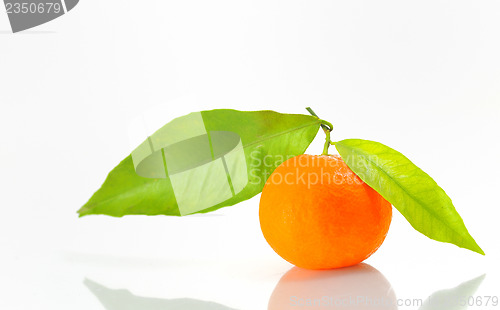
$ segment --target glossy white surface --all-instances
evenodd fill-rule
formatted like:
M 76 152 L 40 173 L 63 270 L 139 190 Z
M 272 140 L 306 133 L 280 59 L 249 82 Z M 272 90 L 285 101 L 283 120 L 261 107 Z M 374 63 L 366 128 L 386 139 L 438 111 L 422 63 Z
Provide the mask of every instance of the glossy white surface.
M 225 1 L 85 1 L 64 17 L 27 32 L 10 35 L 6 14 L 0 13 L 0 152 L 1 168 L 0 265 L 0 309 L 253 309 L 312 309 L 304 304 L 308 298 L 351 296 L 381 296 L 380 286 L 386 288 L 386 300 L 424 300 L 435 292 L 460 286 L 457 290 L 445 292 L 449 301 L 454 295 L 500 296 L 498 203 L 500 139 L 500 3 L 496 1 L 262 1 L 243 2 Z M 297 288 L 281 277 L 293 267 L 274 253 L 261 235 L 258 219 L 258 197 L 211 214 L 179 218 L 134 216 L 119 219 L 100 216 L 77 218 L 76 211 L 101 184 L 109 170 L 131 151 L 128 128 L 134 116 L 157 104 L 171 104 L 171 111 L 163 121 L 194 111 L 216 108 L 248 110 L 266 109 L 303 114 L 307 105 L 335 125 L 332 140 L 355 137 L 380 141 L 401 151 L 427 172 L 449 193 L 473 236 L 487 253 L 485 257 L 450 245 L 434 242 L 416 232 L 396 210 L 386 243 L 366 263 L 377 269 L 365 275 L 355 269 L 311 275 L 300 271 Z M 320 133 L 307 152 L 320 153 L 324 136 Z M 491 305 L 468 307 L 472 309 L 499 309 Z M 420 305 L 413 303 L 398 309 L 420 309 Z M 319 309 L 333 308 L 322 304 Z

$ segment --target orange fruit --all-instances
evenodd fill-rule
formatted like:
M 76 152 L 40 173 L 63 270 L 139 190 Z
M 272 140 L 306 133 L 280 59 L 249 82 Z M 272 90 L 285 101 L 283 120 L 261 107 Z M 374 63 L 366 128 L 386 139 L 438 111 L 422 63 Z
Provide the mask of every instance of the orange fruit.
M 305 154 L 289 159 L 276 168 L 267 180 L 261 196 L 259 214 L 261 229 L 265 238 L 276 253 L 289 262 L 299 267 L 310 269 L 327 269 L 344 267 L 358 264 L 373 254 L 380 246 L 386 237 L 392 217 L 392 208 L 389 202 L 359 178 L 338 155 L 318 156 Z

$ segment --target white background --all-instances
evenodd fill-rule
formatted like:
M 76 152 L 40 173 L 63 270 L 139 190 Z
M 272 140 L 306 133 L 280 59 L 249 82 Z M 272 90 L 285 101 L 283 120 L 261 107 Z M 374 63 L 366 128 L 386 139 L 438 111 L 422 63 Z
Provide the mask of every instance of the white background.
M 162 1 L 84 0 L 65 16 L 24 33 L 11 34 L 6 13 L 0 10 L 0 194 L 0 309 L 161 309 L 144 303 L 141 307 L 117 297 L 115 306 L 105 308 L 83 282 L 87 278 L 112 290 L 125 289 L 137 296 L 168 300 L 183 298 L 212 301 L 233 309 L 267 309 L 268 301 L 281 276 L 293 267 L 273 252 L 260 233 L 258 217 L 259 197 L 205 216 L 173 217 L 132 216 L 118 219 L 104 216 L 77 217 L 76 211 L 98 189 L 108 172 L 132 150 L 127 127 L 135 116 L 158 104 L 171 105 L 164 122 L 190 112 L 216 108 L 248 110 L 270 109 L 290 113 L 305 113 L 306 105 L 334 124 L 333 140 L 354 137 L 380 141 L 404 153 L 429 174 L 448 192 L 470 231 L 487 255 L 483 256 L 449 245 L 432 241 L 415 231 L 396 210 L 389 234 L 381 249 L 367 261 L 387 278 L 399 298 L 425 298 L 432 293 L 486 274 L 477 295 L 500 295 L 499 242 L 500 72 L 500 1 L 425 0 L 421 1 Z M 307 153 L 320 154 L 324 137 L 321 131 Z

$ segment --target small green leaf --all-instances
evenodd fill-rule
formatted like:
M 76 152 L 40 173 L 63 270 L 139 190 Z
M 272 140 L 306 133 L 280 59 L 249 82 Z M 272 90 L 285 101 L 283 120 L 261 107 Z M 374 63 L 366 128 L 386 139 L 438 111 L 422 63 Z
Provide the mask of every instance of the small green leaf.
M 321 122 L 317 117 L 297 114 L 282 114 L 271 111 L 246 112 L 222 109 L 192 113 L 171 121 L 149 137 L 115 168 L 109 174 L 103 185 L 78 212 L 80 216 L 95 214 L 103 214 L 119 217 L 131 214 L 156 215 L 183 215 L 208 212 L 246 200 L 261 192 L 267 179 L 277 166 L 290 157 L 303 154 L 318 132 Z
M 453 205 L 451 200 L 442 188 L 427 174 L 415 165 L 402 154 L 380 143 L 361 139 L 347 139 L 335 143 L 337 150 L 348 166 L 366 183 L 377 191 L 395 207 L 409 222 L 415 229 L 430 238 L 438 241 L 451 243 L 484 255 L 484 253 L 467 230 L 462 219 Z

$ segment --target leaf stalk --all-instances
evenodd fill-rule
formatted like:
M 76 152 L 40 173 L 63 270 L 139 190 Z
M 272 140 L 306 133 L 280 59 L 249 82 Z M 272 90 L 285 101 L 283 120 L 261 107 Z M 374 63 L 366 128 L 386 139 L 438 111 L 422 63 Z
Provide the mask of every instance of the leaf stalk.
M 320 120 L 321 124 L 321 126 L 326 135 L 325 142 L 322 154 L 320 155 L 328 155 L 328 152 L 329 146 L 335 144 L 335 143 L 331 141 L 330 137 L 331 135 L 331 131 L 333 130 L 333 126 L 330 122 L 320 119 L 316 113 L 309 107 L 305 109 L 313 116 L 314 116 Z

